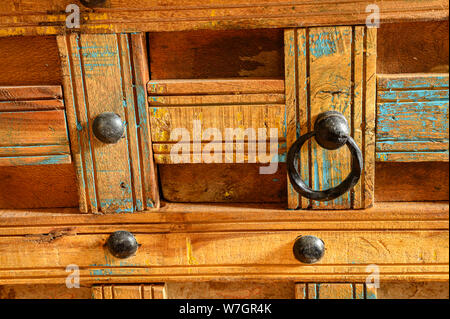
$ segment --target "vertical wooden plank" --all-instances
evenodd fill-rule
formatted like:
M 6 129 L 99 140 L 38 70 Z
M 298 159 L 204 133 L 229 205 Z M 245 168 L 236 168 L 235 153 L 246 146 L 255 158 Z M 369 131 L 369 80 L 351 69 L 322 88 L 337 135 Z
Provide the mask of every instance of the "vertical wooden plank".
M 340 27 L 325 27 L 313 28 L 309 29 L 310 79 L 311 122 L 313 122 L 320 113 L 331 110 L 340 111 L 350 122 L 351 114 L 352 70 L 352 28 L 345 26 Z M 338 185 L 348 174 L 350 170 L 350 153 L 346 146 L 334 151 L 329 151 L 322 148 L 313 140 L 311 144 L 312 176 L 314 189 L 327 189 Z M 339 209 L 350 208 L 350 193 L 348 192 L 333 201 L 323 202 L 313 201 L 312 206 L 316 208 Z
M 83 80 L 80 75 L 81 73 L 81 65 L 77 48 L 78 35 L 74 34 L 65 36 L 58 36 L 57 39 L 62 65 L 63 81 L 63 85 L 68 125 L 71 143 L 71 150 L 76 169 L 79 188 L 80 212 L 98 212 L 97 197 L 95 187 L 94 168 L 90 141 L 89 137 L 88 120 L 85 94 Z
M 121 65 L 121 72 L 123 95 L 123 102 L 125 118 L 127 125 L 126 130 L 127 128 L 128 141 L 127 145 L 130 156 L 130 166 L 132 182 L 133 202 L 134 211 L 143 211 L 143 201 L 141 172 L 140 151 L 138 141 L 138 125 L 135 111 L 136 109 L 133 84 L 132 63 L 130 49 L 129 35 L 125 34 L 118 35 L 118 40 Z
M 353 283 L 354 295 L 354 299 L 365 299 L 365 284 L 359 283 L 355 283 L 354 285 Z
M 166 299 L 165 296 L 164 289 L 164 285 L 152 285 L 152 294 L 153 298 L 151 299 Z
M 113 286 L 109 285 L 103 285 L 102 287 L 103 299 L 115 299 L 114 297 L 114 293 Z
M 295 286 L 295 299 L 308 299 L 308 294 L 307 292 L 308 284 L 304 283 L 296 283 Z
M 287 150 L 290 148 L 297 138 L 297 133 L 296 129 L 298 121 L 297 118 L 298 111 L 297 88 L 297 64 L 296 60 L 297 46 L 296 39 L 297 29 L 286 29 L 284 33 L 285 65 L 285 94 L 286 98 L 285 111 L 285 126 L 283 134 L 285 133 Z M 288 203 L 288 209 L 296 209 L 300 207 L 300 197 L 291 184 L 288 177 L 287 181 Z
M 351 134 L 355 141 L 360 147 L 362 152 L 364 152 L 365 135 L 363 130 L 365 129 L 364 116 L 365 83 L 364 54 L 365 49 L 364 45 L 365 35 L 365 27 L 359 26 L 355 26 L 353 32 L 353 59 L 352 63 L 353 71 L 352 113 Z M 361 178 L 351 191 L 353 202 L 353 208 L 360 208 L 364 207 L 364 188 L 365 184 L 364 177 L 364 169 Z M 364 153 L 363 158 L 365 159 Z
M 77 169 L 79 181 L 80 210 L 93 212 L 114 213 L 139 211 L 159 205 L 156 174 L 154 167 L 148 122 L 146 94 L 146 83 L 148 79 L 148 71 L 143 34 L 128 35 L 124 34 L 84 34 L 58 37 L 60 52 L 63 61 L 65 98 L 68 103 L 68 119 L 71 136 L 72 152 L 78 164 Z M 92 123 L 98 115 L 105 112 L 113 112 L 120 116 L 126 126 L 124 137 L 115 144 L 105 144 L 95 138 L 92 131 Z
M 144 203 L 145 209 L 154 208 L 158 208 L 160 204 L 157 171 L 154 161 L 152 144 L 150 128 L 149 111 L 146 87 L 150 76 L 146 48 L 145 33 L 139 33 L 137 34 L 131 34 L 131 47 L 133 64 L 134 80 L 134 85 L 136 100 L 138 123 L 138 133 L 141 158 L 141 169 Z
M 365 63 L 366 67 L 365 76 L 365 85 L 366 89 L 364 114 L 365 118 L 365 134 L 364 151 L 363 155 L 364 159 L 364 190 L 364 204 L 357 208 L 367 208 L 372 206 L 374 201 L 375 168 L 375 132 L 376 110 L 376 72 L 377 50 L 377 28 L 366 28 L 365 49 Z

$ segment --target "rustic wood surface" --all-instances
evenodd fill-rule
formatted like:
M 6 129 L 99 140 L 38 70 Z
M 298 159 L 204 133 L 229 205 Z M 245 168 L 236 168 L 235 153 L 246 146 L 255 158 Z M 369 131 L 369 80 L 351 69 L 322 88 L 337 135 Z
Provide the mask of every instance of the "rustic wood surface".
M 55 37 L 51 36 L 41 36 L 37 37 L 0 37 L 0 86 L 31 86 L 35 85 L 42 86 L 42 84 L 51 85 L 61 85 L 61 66 Z M 0 9 L 2 15 L 4 11 Z M 4 16 L 0 16 L 1 21 Z
M 151 70 L 151 76 L 152 80 L 169 79 L 198 79 L 244 77 L 283 77 L 283 29 L 258 29 L 256 30 L 228 30 L 224 31 L 212 30 L 202 30 L 178 32 L 149 33 L 149 50 Z
M 426 201 L 447 201 L 449 198 L 449 167 L 448 162 L 376 162 L 376 177 L 375 200 L 379 202 Z
M 336 281 L 355 282 L 366 279 L 366 265 L 374 263 L 379 265 L 383 280 L 448 280 L 448 202 L 438 203 L 384 204 L 356 214 L 352 211 L 333 212 L 333 220 L 330 220 L 330 211 L 288 212 L 282 209 L 257 208 L 217 205 L 197 205 L 167 204 L 156 213 L 125 214 L 101 216 L 77 214 L 77 210 L 5 211 L 1 212 L 0 250 L 9 254 L 1 254 L 0 284 L 38 283 L 44 280 L 48 283 L 60 283 L 66 278 L 65 266 L 72 263 L 79 265 L 82 283 L 136 283 L 176 281 L 205 281 L 213 279 L 269 279 L 305 281 Z M 323 239 L 327 247 L 327 253 L 319 263 L 312 265 L 303 265 L 295 260 L 292 253 L 292 245 L 296 237 L 305 234 L 313 234 Z M 110 233 L 123 228 L 134 233 L 141 246 L 135 256 L 125 260 L 119 260 L 112 257 L 103 246 Z M 83 250 L 83 259 L 79 258 L 79 250 Z
M 70 149 L 63 101 L 61 99 L 61 86 L 16 86 L 4 87 L 0 86 L 0 166 L 42 165 L 47 164 L 66 164 L 71 163 Z
M 298 137 L 311 130 L 316 117 L 323 112 L 336 109 L 348 119 L 352 136 L 363 152 L 364 168 L 360 181 L 353 189 L 335 200 L 326 202 L 309 201 L 305 199 L 299 199 L 298 195 L 288 184 L 288 207 L 292 209 L 301 208 L 332 208 L 337 209 L 370 207 L 373 202 L 374 174 L 373 155 L 374 149 L 375 113 L 376 32 L 375 28 L 349 27 L 330 27 L 299 29 L 290 29 L 285 31 L 286 109 L 288 128 L 287 147 L 293 144 Z M 345 147 L 335 151 L 321 149 L 313 139 L 301 151 L 299 166 L 302 178 L 314 189 L 327 189 L 338 185 L 350 172 L 350 151 Z
M 381 24 L 378 30 L 378 49 L 377 70 L 379 74 L 421 73 L 440 72 L 449 72 L 449 22 L 447 18 L 446 20 L 433 22 L 425 22 L 421 21 L 402 23 L 393 23 Z
M 129 212 L 138 211 L 158 205 L 156 179 L 155 171 L 152 167 L 147 115 L 147 105 L 143 87 L 147 75 L 143 66 L 146 55 L 141 51 L 146 47 L 136 35 L 117 34 L 119 35 L 72 35 L 57 38 L 63 64 L 65 96 L 67 103 L 69 130 L 71 132 L 72 148 L 76 163 L 80 195 L 80 211 L 85 212 Z M 115 144 L 104 144 L 94 137 L 91 125 L 96 116 L 104 112 L 116 112 L 126 124 L 125 137 Z M 129 49 L 134 47 L 134 53 Z
M 376 153 L 377 161 L 409 162 L 414 161 L 448 161 L 449 143 L 448 137 L 449 131 L 448 127 L 449 117 L 448 74 L 415 74 L 387 75 L 378 75 L 377 122 Z
M 64 207 L 78 207 L 78 203 L 77 182 L 73 163 L 71 164 L 45 165 L 5 166 L 0 166 L 0 180 L 2 184 L 2 188 L 0 192 L 0 208 L 7 209 L 22 209 Z M 0 224 L 4 223 L 6 219 L 1 219 Z
M 174 0 L 169 2 L 148 0 L 137 1 L 115 0 L 108 1 L 103 7 L 92 10 L 81 5 L 77 0 L 44 0 L 37 3 L 24 0 L 5 0 L 1 5 L 0 36 L 27 35 L 62 34 L 66 32 L 66 5 L 74 3 L 80 5 L 81 14 L 79 30 L 83 33 L 110 33 L 152 31 L 173 31 L 203 29 L 267 28 L 301 27 L 306 26 L 364 24 L 371 12 L 367 6 L 374 3 L 370 1 L 331 1 L 322 0 L 313 2 L 305 0 L 290 2 L 282 0 L 267 1 L 261 0 L 248 0 L 243 3 L 239 0 L 220 0 L 213 4 L 208 0 Z M 385 1 L 378 3 L 381 23 L 401 21 L 447 19 L 449 14 L 447 1 L 441 0 L 419 1 L 397 0 L 395 1 Z
M 297 283 L 295 287 L 295 299 L 376 299 L 376 289 L 369 288 L 363 283 Z
M 164 285 L 103 285 L 99 286 L 92 286 L 92 298 L 95 299 L 165 299 L 164 294 Z

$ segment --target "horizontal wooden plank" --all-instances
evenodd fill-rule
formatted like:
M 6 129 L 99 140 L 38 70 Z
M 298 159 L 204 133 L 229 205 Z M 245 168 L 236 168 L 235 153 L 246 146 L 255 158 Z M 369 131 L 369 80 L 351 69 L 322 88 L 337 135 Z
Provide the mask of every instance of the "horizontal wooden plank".
M 70 148 L 67 144 L 65 145 L 42 145 L 20 146 L 4 146 L 0 147 L 0 157 L 9 156 L 32 156 L 45 154 L 48 155 L 63 155 L 70 154 Z
M 263 94 L 256 93 L 254 94 L 239 94 L 217 95 L 197 95 L 175 96 L 149 96 L 149 102 L 150 106 L 181 106 L 204 105 L 209 105 L 213 106 L 222 105 L 251 104 L 284 104 L 285 100 L 284 94 L 269 93 Z
M 0 166 L 12 166 L 33 165 L 47 165 L 52 164 L 50 165 L 63 164 L 71 164 L 71 156 L 66 154 L 67 155 L 54 155 L 32 156 L 8 157 L 0 157 Z
M 0 101 L 0 112 L 11 111 L 29 111 L 50 110 L 55 110 L 64 109 L 64 104 L 63 100 L 59 100 L 53 99 L 55 100 L 41 100 L 19 101 Z
M 0 146 L 37 145 L 68 145 L 68 139 L 64 111 L 60 110 L 54 111 L 20 112 L 0 112 Z
M 302 264 L 295 259 L 292 252 L 292 246 L 298 235 L 305 235 L 304 231 L 269 231 L 261 232 L 252 232 L 135 234 L 137 241 L 141 244 L 136 255 L 125 260 L 116 259 L 105 250 L 104 245 L 109 235 L 97 234 L 85 235 L 66 233 L 55 234 L 53 239 L 40 236 L 10 237 L 0 237 L 0 283 L 8 283 L 8 280 L 30 278 L 44 280 L 49 278 L 65 280 L 67 273 L 62 274 L 68 264 L 78 264 L 82 282 L 112 280 L 112 278 L 131 277 L 138 280 L 148 277 L 173 281 L 182 276 L 190 277 L 191 280 L 203 280 L 214 274 L 217 279 L 226 277 L 251 279 L 258 275 L 261 279 L 274 278 L 304 278 L 310 276 L 309 280 L 335 278 L 340 274 L 344 280 L 368 275 L 367 266 L 372 263 L 379 266 L 381 280 L 391 277 L 403 279 L 409 275 L 426 281 L 430 276 L 442 280 L 448 279 L 448 231 L 347 231 L 343 232 L 329 231 L 311 231 L 305 232 L 322 239 L 328 249 L 321 261 L 313 265 Z M 83 250 L 83 258 L 79 257 Z
M 377 75 L 377 83 L 378 91 L 387 90 L 399 90 L 406 89 L 404 90 L 419 89 L 433 89 L 448 88 L 449 79 L 449 75 L 445 73 L 439 74 L 432 73 L 428 74 L 413 73 L 409 74 L 381 74 Z
M 230 93 L 234 94 L 257 93 L 284 93 L 284 79 L 256 79 L 234 78 L 232 79 L 185 79 L 163 80 L 153 80 L 148 83 L 148 95 L 192 95 L 205 94 L 209 95 L 214 94 L 225 94 Z
M 368 15 L 365 8 L 374 3 L 367 0 L 339 1 L 301 1 L 287 2 L 283 0 L 248 0 L 244 2 L 236 0 L 222 0 L 214 3 L 204 0 L 195 0 L 191 1 L 175 0 L 168 3 L 161 1 L 146 0 L 140 1 L 111 0 L 107 5 L 94 11 L 81 5 L 82 14 L 80 29 L 81 33 L 112 33 L 146 31 L 167 31 L 205 29 L 270 28 L 299 27 L 316 25 L 353 25 L 366 23 Z M 69 2 L 57 2 L 50 0 L 40 1 L 39 4 L 31 2 L 22 2 L 18 3 L 13 0 L 3 1 L 1 8 L 0 36 L 48 34 L 62 34 L 67 32 L 65 8 Z M 398 0 L 378 2 L 379 16 L 382 23 L 389 22 L 419 20 L 435 20 L 448 18 L 448 2 L 441 0 L 419 1 Z
M 0 101 L 18 101 L 41 100 L 48 100 L 52 99 L 61 100 L 62 98 L 62 90 L 61 86 L 57 85 L 44 85 L 38 86 L 0 86 Z
M 376 160 L 381 161 L 397 161 L 401 162 L 424 161 L 448 161 L 449 147 L 448 132 L 448 110 L 449 106 L 448 85 L 448 75 L 438 74 L 406 74 L 401 75 L 379 75 L 378 82 L 377 121 L 376 146 Z

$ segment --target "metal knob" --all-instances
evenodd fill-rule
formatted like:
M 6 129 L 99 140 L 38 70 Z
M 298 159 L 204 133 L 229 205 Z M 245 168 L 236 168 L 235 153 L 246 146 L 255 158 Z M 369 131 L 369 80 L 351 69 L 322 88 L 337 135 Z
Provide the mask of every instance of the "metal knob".
M 136 252 L 139 246 L 133 234 L 127 231 L 117 231 L 112 233 L 108 239 L 106 245 L 108 249 L 112 255 L 118 258 L 123 259 L 133 256 Z
M 81 3 L 85 6 L 91 8 L 98 6 L 101 6 L 105 4 L 106 0 L 80 0 Z
M 111 144 L 117 143 L 122 137 L 125 131 L 125 126 L 120 116 L 114 113 L 110 112 L 106 112 L 97 116 L 94 120 L 92 127 L 95 137 L 104 143 Z
M 361 151 L 354 140 L 349 134 L 349 129 L 347 120 L 342 114 L 336 111 L 327 111 L 319 115 L 316 120 L 314 126 L 314 131 L 307 133 L 301 137 L 290 147 L 287 158 L 287 168 L 290 181 L 295 190 L 302 196 L 313 200 L 322 201 L 332 200 L 342 195 L 352 188 L 358 181 L 361 175 L 363 166 L 363 159 Z M 325 190 L 314 190 L 307 186 L 300 176 L 296 167 L 296 160 L 303 145 L 306 141 L 314 136 L 318 144 L 322 147 L 331 150 L 335 150 L 346 144 L 352 154 L 351 171 L 344 181 L 336 187 Z
M 311 264 L 315 263 L 320 260 L 323 256 L 325 252 L 325 247 L 324 243 L 320 238 L 309 235 L 305 235 L 307 236 L 302 236 L 296 239 L 293 248 L 293 252 L 296 259 L 303 263 Z

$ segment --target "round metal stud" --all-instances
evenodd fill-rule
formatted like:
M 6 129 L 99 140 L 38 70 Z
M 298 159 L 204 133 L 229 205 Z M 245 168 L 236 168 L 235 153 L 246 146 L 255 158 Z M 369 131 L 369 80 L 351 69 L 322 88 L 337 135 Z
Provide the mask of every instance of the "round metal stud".
M 117 143 L 123 135 L 125 131 L 125 127 L 122 120 L 119 115 L 111 112 L 106 112 L 101 114 L 96 117 L 93 123 L 93 132 L 96 138 L 104 143 L 111 144 Z
M 123 259 L 133 256 L 137 250 L 139 245 L 136 240 L 133 234 L 127 231 L 117 231 L 112 233 L 108 239 L 106 245 L 108 249 L 112 255 L 118 258 Z
M 293 248 L 294 255 L 296 259 L 303 263 L 311 264 L 316 262 L 320 260 L 323 256 L 325 252 L 325 247 L 324 243 L 320 238 L 309 235 L 305 235 L 307 236 L 302 236 L 296 239 Z
M 329 150 L 334 150 L 339 148 L 346 144 L 349 134 L 349 128 L 348 123 L 344 115 L 336 111 L 328 111 L 320 114 L 317 118 L 314 125 L 315 137 L 318 144 L 322 147 Z

